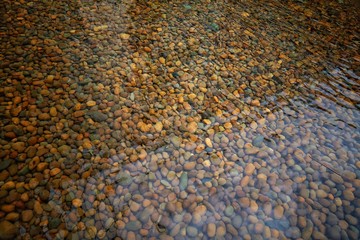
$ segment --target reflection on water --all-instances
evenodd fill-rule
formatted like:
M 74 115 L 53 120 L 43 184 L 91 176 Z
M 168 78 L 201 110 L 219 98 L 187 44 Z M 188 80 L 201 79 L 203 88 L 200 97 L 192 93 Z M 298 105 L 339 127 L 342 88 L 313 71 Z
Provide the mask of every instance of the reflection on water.
M 159 1 L 106 1 L 24 1 L 6 2 L 1 10 L 0 43 L 1 120 L 0 203 L 0 239 L 212 239 L 359 239 L 360 181 L 359 91 L 360 79 L 359 26 L 356 11 L 346 2 L 269 1 L 265 3 L 240 1 Z

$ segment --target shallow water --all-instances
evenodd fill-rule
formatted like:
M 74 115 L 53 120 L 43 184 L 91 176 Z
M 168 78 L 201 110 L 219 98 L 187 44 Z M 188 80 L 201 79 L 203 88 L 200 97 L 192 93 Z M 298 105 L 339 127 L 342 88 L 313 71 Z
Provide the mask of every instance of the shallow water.
M 233 239 L 359 239 L 360 191 L 360 95 L 359 8 L 353 3 L 338 1 L 321 1 L 310 3 L 306 1 L 163 1 L 157 2 L 108 0 L 100 1 L 3 1 L 0 13 L 0 104 L 1 127 L 0 158 L 0 239 Z

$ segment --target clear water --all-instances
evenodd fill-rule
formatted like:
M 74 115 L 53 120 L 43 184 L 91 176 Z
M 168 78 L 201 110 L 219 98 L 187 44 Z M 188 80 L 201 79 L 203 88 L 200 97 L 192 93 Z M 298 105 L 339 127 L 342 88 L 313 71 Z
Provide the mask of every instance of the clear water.
M 358 239 L 360 207 L 360 120 L 360 64 L 359 9 L 356 3 L 337 1 L 259 1 L 119 1 L 115 0 L 93 1 L 6 1 L 1 1 L 0 47 L 1 116 L 0 173 L 0 238 L 37 239 Z

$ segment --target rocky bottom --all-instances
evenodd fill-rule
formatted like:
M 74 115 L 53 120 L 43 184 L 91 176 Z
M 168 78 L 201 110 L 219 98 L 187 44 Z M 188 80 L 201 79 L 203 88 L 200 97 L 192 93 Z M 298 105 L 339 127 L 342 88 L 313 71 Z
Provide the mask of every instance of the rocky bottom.
M 360 71 L 360 53 L 358 8 L 347 1 L 269 1 L 263 2 L 198 0 L 194 1 L 135 1 L 131 0 L 75 1 L 2 1 L 0 25 L 0 239 L 359 239 L 360 220 Z

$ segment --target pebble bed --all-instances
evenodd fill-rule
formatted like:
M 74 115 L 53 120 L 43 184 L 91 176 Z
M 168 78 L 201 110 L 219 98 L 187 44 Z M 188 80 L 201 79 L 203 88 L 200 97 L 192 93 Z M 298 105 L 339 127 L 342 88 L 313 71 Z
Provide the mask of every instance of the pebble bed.
M 229 1 L 196 0 L 192 1 L 92 0 L 49 1 L 2 0 L 0 11 L 0 201 L 0 239 L 359 239 L 360 218 L 360 37 L 359 8 L 344 1 Z

